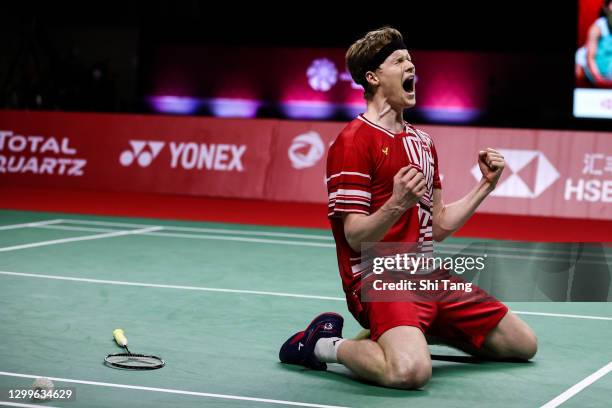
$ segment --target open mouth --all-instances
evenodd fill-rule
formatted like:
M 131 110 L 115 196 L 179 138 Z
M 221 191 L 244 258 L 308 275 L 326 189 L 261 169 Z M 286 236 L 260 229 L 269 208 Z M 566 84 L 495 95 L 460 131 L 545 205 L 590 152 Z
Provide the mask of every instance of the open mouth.
M 407 92 L 410 93 L 414 92 L 415 79 L 414 75 L 412 75 L 404 80 L 402 84 L 403 89 Z

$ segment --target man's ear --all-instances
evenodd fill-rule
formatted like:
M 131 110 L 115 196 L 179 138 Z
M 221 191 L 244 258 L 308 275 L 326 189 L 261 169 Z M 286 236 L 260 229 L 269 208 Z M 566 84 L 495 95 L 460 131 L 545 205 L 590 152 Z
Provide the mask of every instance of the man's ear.
M 372 71 L 367 71 L 365 75 L 365 77 L 368 83 L 373 86 L 378 86 L 380 83 L 378 76 Z

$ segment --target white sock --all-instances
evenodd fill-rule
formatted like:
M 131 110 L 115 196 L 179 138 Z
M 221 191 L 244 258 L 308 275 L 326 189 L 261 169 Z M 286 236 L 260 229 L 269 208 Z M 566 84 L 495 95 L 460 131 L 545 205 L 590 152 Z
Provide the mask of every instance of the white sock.
M 317 358 L 320 362 L 329 363 L 337 363 L 337 352 L 338 348 L 342 342 L 347 340 L 339 337 L 331 337 L 329 338 L 323 338 L 319 339 L 315 345 L 314 353 Z

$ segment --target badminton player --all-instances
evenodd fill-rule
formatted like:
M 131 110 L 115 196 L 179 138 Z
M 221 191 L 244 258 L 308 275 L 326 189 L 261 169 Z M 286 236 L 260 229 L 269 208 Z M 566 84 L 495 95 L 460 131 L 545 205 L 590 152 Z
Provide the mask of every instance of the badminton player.
M 370 330 L 370 338 L 355 340 L 342 338 L 343 317 L 334 313 L 325 313 L 315 318 L 306 329 L 291 336 L 281 347 L 279 358 L 282 362 L 302 365 L 312 369 L 325 370 L 327 363 L 341 363 L 362 379 L 393 388 L 418 389 L 431 379 L 432 367 L 426 335 L 431 335 L 474 355 L 487 358 L 529 360 L 536 354 L 537 340 L 532 330 L 503 304 L 477 287 L 470 302 L 405 301 L 364 301 L 360 295 L 361 275 L 367 272 L 360 270 L 361 244 L 368 242 L 391 242 L 414 243 L 425 253 L 433 252 L 433 241 L 441 241 L 461 227 L 496 186 L 505 165 L 503 156 L 492 148 L 483 148 L 475 158 L 483 176 L 466 196 L 451 204 L 444 204 L 435 146 L 430 136 L 403 121 L 402 110 L 415 106 L 415 66 L 398 30 L 387 27 L 369 33 L 351 45 L 346 55 L 347 66 L 355 82 L 363 86 L 368 109 L 344 128 L 330 148 L 327 161 L 327 184 L 329 196 L 329 217 L 336 244 L 338 263 L 349 310 L 363 327 Z

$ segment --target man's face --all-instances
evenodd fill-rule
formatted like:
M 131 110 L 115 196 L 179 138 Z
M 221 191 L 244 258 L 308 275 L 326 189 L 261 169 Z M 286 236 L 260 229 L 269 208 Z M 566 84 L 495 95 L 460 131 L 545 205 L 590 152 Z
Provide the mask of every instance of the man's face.
M 394 51 L 380 66 L 376 71 L 378 77 L 380 82 L 378 92 L 382 92 L 391 106 L 395 108 L 410 108 L 414 106 L 416 102 L 415 91 L 415 67 L 411 60 L 411 56 L 407 50 L 403 49 Z

